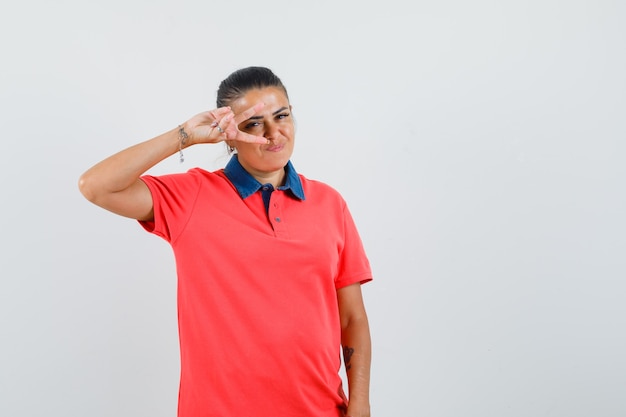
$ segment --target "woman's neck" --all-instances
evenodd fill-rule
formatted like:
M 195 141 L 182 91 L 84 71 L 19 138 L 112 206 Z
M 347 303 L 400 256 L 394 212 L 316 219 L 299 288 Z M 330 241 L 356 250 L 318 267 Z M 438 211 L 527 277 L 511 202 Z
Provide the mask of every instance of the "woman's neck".
M 284 168 L 277 171 L 271 172 L 249 172 L 254 178 L 262 184 L 271 184 L 275 189 L 280 186 L 284 185 L 285 179 L 285 172 Z

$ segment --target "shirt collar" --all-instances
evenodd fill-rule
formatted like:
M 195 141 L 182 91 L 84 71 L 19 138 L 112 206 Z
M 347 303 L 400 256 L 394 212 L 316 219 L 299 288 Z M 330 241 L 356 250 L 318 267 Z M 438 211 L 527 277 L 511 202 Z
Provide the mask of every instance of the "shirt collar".
M 263 185 L 244 169 L 238 160 L 237 154 L 234 154 L 224 169 L 224 173 L 237 190 L 241 198 L 244 199 L 258 191 Z M 285 185 L 278 187 L 278 190 L 289 190 L 294 197 L 301 200 L 305 200 L 305 197 L 300 178 L 290 160 L 285 167 Z

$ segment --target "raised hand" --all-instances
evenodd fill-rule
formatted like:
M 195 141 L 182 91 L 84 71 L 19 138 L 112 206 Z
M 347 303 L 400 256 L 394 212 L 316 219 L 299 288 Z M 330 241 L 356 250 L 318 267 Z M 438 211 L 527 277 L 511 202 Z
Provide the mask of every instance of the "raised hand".
M 190 119 L 185 123 L 184 128 L 190 139 L 188 144 L 211 143 L 217 143 L 222 141 L 231 140 L 252 143 L 267 144 L 268 140 L 263 137 L 251 135 L 238 129 L 238 125 L 242 122 L 248 119 L 264 107 L 264 103 L 257 103 L 257 104 L 237 115 L 233 113 L 230 107 L 224 107 L 200 113 Z

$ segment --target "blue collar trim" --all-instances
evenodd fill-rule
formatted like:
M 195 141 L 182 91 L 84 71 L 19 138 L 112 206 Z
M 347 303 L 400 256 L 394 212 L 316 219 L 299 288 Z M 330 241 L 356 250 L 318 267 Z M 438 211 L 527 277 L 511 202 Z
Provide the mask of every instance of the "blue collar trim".
M 224 169 L 224 173 L 237 190 L 243 200 L 253 194 L 264 186 L 244 169 L 238 160 L 238 156 L 234 154 Z M 305 200 L 305 196 L 300 178 L 290 160 L 285 167 L 285 184 L 277 188 L 279 190 L 289 190 L 293 196 L 300 200 Z

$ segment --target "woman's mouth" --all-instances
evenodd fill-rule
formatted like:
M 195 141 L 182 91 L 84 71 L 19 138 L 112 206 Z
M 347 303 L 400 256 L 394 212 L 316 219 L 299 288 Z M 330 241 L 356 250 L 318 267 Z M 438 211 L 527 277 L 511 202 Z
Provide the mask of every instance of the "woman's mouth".
M 273 144 L 273 145 L 267 147 L 266 150 L 266 151 L 273 152 L 277 152 L 281 151 L 284 147 L 284 145 Z

